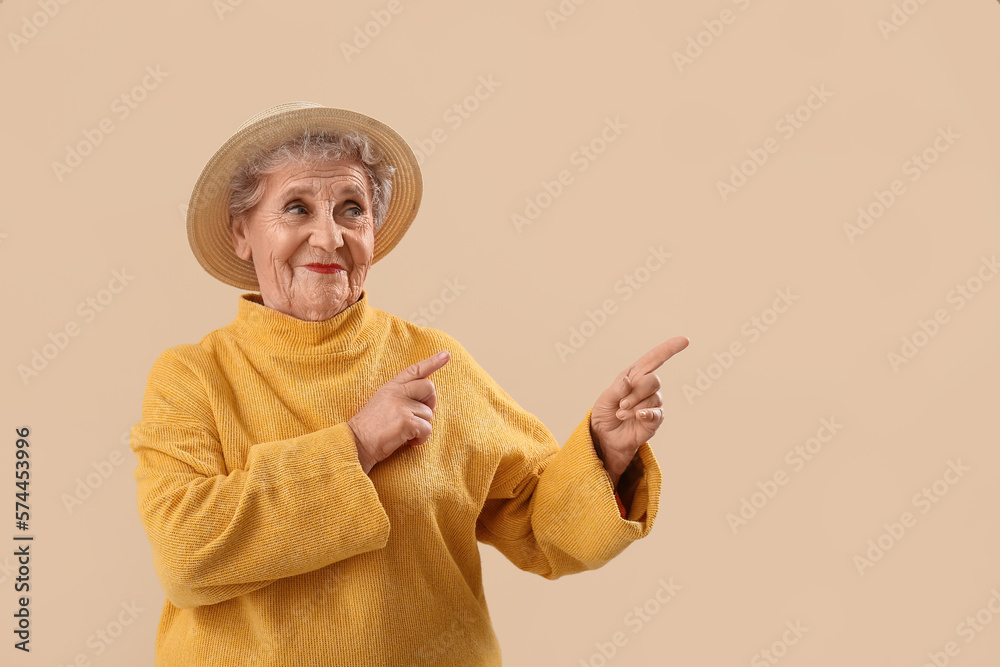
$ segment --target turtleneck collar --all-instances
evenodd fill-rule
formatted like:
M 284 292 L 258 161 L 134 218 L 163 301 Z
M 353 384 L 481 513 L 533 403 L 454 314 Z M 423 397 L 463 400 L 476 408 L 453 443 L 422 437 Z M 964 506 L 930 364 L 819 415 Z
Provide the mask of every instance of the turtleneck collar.
M 308 321 L 299 319 L 264 305 L 261 296 L 255 293 L 245 293 L 240 296 L 237 316 L 233 323 L 235 334 L 257 349 L 281 351 L 293 355 L 315 355 L 348 353 L 366 346 L 378 333 L 374 327 L 376 316 L 368 301 L 366 291 L 362 290 L 361 296 L 357 301 L 329 319 L 320 321 Z

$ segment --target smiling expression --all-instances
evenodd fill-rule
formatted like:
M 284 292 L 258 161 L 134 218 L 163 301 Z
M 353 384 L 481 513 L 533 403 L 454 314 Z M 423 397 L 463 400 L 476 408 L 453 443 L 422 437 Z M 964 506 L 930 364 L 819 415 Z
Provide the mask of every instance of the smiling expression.
M 289 163 L 265 175 L 263 197 L 246 217 L 233 220 L 232 231 L 236 254 L 243 259 L 253 261 L 264 305 L 300 319 L 314 321 L 329 319 L 359 299 L 374 252 L 374 224 L 369 181 L 366 171 L 355 161 L 342 160 L 333 162 Z

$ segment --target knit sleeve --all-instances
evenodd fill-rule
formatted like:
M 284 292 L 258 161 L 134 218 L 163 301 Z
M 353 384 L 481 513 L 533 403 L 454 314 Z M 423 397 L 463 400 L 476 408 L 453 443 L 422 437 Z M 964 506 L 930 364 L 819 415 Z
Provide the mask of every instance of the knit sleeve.
M 633 461 L 620 478 L 618 489 L 622 496 L 631 500 L 623 518 L 610 477 L 596 453 L 590 433 L 590 408 L 562 448 L 538 418 L 522 409 L 469 357 L 470 364 L 481 376 L 467 385 L 471 388 L 479 387 L 480 397 L 475 418 L 480 425 L 493 431 L 494 447 L 502 453 L 476 527 L 477 539 L 498 549 L 519 568 L 552 579 L 573 573 L 599 568 L 632 543 L 650 533 L 657 510 L 661 484 L 660 470 L 648 442 L 641 445 Z
M 228 471 L 204 385 L 185 362 L 169 349 L 156 361 L 149 376 L 140 421 L 130 431 L 130 446 L 137 456 L 138 510 L 152 547 L 154 565 L 167 598 L 177 607 L 186 608 L 217 603 L 264 587 L 278 579 L 306 573 L 360 553 L 386 546 L 390 523 L 372 483 L 358 462 L 353 433 L 345 422 L 290 439 L 259 443 L 251 447 L 244 468 Z

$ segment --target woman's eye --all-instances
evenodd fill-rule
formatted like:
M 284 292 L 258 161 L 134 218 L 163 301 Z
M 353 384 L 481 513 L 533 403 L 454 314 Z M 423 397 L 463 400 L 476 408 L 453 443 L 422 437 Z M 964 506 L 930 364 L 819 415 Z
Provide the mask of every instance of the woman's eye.
M 352 217 L 359 217 L 363 216 L 363 212 L 361 208 L 357 207 L 352 207 L 348 210 L 348 214 Z
M 286 212 L 300 212 L 305 213 L 306 211 L 305 207 L 299 203 L 295 205 L 291 205 L 286 208 Z

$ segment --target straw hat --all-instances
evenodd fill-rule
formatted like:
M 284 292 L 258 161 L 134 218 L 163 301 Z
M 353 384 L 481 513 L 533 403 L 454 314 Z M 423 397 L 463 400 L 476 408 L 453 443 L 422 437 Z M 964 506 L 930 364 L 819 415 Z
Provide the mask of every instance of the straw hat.
M 379 121 L 356 112 L 305 102 L 292 102 L 269 108 L 246 121 L 225 143 L 206 164 L 192 192 L 187 215 L 187 228 L 189 243 L 198 261 L 207 272 L 224 283 L 246 290 L 260 290 L 253 264 L 238 257 L 233 246 L 228 210 L 231 184 L 236 173 L 256 151 L 276 146 L 308 129 L 314 133 L 322 130 L 341 132 L 354 130 L 368 137 L 381 151 L 386 162 L 395 167 L 390 203 L 386 218 L 375 235 L 373 263 L 385 256 L 400 240 L 416 215 L 422 196 L 422 178 L 415 156 L 404 140 L 393 130 Z

